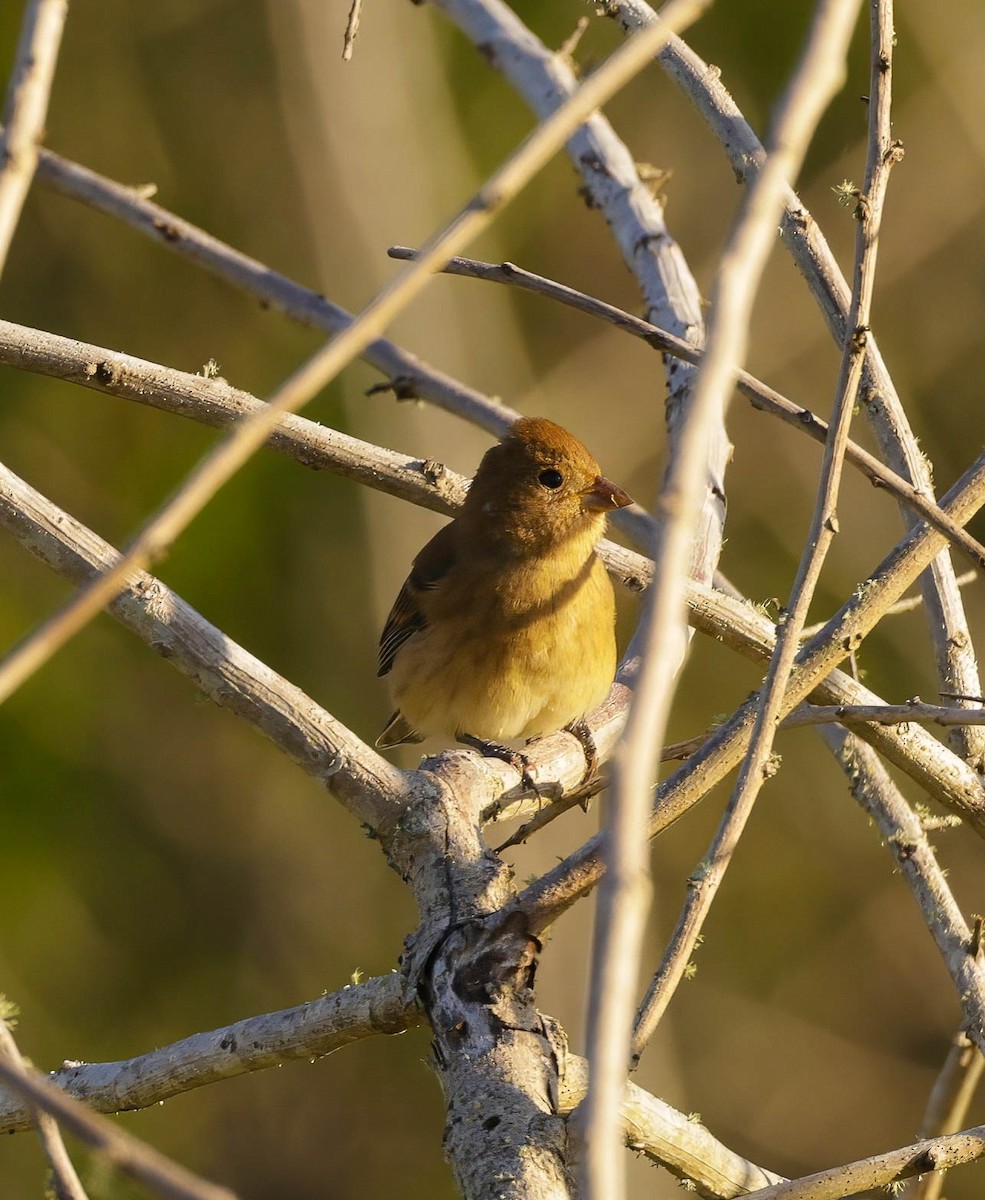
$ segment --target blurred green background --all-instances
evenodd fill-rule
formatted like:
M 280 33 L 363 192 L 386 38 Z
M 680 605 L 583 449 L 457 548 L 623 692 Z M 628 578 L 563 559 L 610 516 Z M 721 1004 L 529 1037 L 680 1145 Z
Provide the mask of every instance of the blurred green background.
M 305 774 L 104 616 L 24 687 L 0 712 L 0 989 L 21 1004 L 20 1044 L 38 1065 L 125 1058 L 200 1030 L 301 1001 L 394 966 L 414 908 L 373 842 Z M 420 244 L 531 126 L 524 105 L 436 10 L 368 0 L 352 63 L 340 59 L 348 0 L 74 0 L 48 120 L 48 146 L 126 184 L 156 183 L 160 203 L 335 301 L 358 309 L 393 272 L 389 243 Z M 708 926 L 695 980 L 682 986 L 638 1079 L 764 1166 L 793 1175 L 911 1141 L 959 1016 L 952 988 L 906 888 L 816 736 L 802 730 L 780 737 L 785 769 L 765 790 Z M 438 518 L 262 453 L 208 507 L 157 572 L 205 616 L 371 741 L 388 712 L 374 664 L 378 630 L 412 555 Z M 977 0 L 953 0 L 944 21 L 927 21 L 925 6 L 899 5 L 895 129 L 907 151 L 891 182 L 873 325 L 943 491 L 981 445 L 980 344 L 985 318 L 985 138 L 979 118 L 985 12 Z M 442 1105 L 422 1031 L 200 1090 L 123 1123 L 249 1200 L 376 1197 L 453 1197 L 441 1153 Z M 0 288 L 2 316 L 194 372 L 212 358 L 229 382 L 263 396 L 320 341 L 114 222 L 35 187 Z M 391 332 L 396 341 L 472 385 L 567 424 L 593 447 L 608 474 L 649 503 L 661 473 L 663 386 L 659 359 L 639 344 L 539 299 L 468 281 L 440 278 Z M 0 369 L 0 435 L 4 462 L 103 536 L 119 545 L 214 441 L 214 433 L 127 402 Z M 735 401 L 725 572 L 755 599 L 786 598 L 810 514 L 819 455 L 812 443 Z M 705 293 L 739 196 L 729 164 L 689 105 L 655 68 L 607 109 L 637 159 L 666 170 L 667 219 Z M 642 304 L 598 213 L 586 210 L 570 163 L 557 159 L 472 250 L 515 261 L 638 311 Z M 811 5 L 722 0 L 690 35 L 760 131 L 801 44 Z M 829 411 L 838 356 L 793 266 L 777 249 L 754 313 L 749 367 L 799 402 Z M 380 377 L 357 364 L 307 408 L 310 418 L 471 472 L 489 437 L 429 407 L 364 393 Z M 802 192 L 847 269 L 855 228 L 831 188 L 863 174 L 868 38 L 858 37 L 848 83 L 825 119 L 802 177 Z M 901 529 L 891 500 L 848 474 L 840 527 L 813 615 L 827 615 L 880 560 Z M 758 685 L 762 672 L 698 637 L 675 708 L 672 737 L 693 736 Z M 723 788 L 654 846 L 655 902 L 647 966 L 655 964 L 725 796 Z M 921 614 L 889 619 L 860 654 L 867 682 L 892 702 L 936 692 Z M 582 1051 L 586 944 L 592 914 L 587 903 L 559 923 L 542 957 L 540 999 Z M 6 535 L 0 538 L 0 646 L 6 649 L 69 591 Z M 953 831 L 937 838 L 964 911 L 985 911 L 981 843 Z M 520 878 L 545 869 L 597 826 L 578 810 L 513 858 Z M 0 1196 L 39 1196 L 44 1168 L 31 1136 L 0 1145 Z M 561 44 L 586 6 L 527 2 L 517 8 L 549 45 Z M 589 66 L 619 41 L 615 24 L 594 17 L 577 54 Z M 12 62 L 21 5 L 0 7 L 0 65 Z M 678 1196 L 674 1180 L 634 1165 L 635 1195 Z M 985 1166 L 953 1174 L 950 1200 L 982 1196 Z M 93 1198 L 137 1194 L 92 1164 Z M 974 630 L 984 637 L 979 581 L 965 590 Z M 624 603 L 624 641 L 636 613 Z

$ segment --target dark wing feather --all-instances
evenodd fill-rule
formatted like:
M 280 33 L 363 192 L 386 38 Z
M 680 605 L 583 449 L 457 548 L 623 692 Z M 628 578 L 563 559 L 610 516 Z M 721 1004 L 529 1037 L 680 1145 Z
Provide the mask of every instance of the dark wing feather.
M 415 559 L 411 573 L 400 590 L 383 630 L 380 640 L 378 677 L 386 675 L 391 669 L 399 649 L 414 633 L 427 628 L 427 623 L 421 608 L 421 594 L 437 587 L 441 580 L 455 564 L 456 558 L 452 522 L 440 530 L 422 549 Z

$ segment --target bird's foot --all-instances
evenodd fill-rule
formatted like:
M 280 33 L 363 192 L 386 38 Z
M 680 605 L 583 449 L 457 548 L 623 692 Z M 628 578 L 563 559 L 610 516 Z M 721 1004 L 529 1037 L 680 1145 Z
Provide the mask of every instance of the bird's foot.
M 581 781 L 580 787 L 588 783 L 596 773 L 598 766 L 598 750 L 591 730 L 584 718 L 580 718 L 564 726 L 565 731 L 573 735 L 583 748 L 586 762 L 586 769 Z
M 523 786 L 540 797 L 541 790 L 530 772 L 530 763 L 528 758 L 521 752 L 496 742 L 489 741 L 464 733 L 457 736 L 457 741 L 477 751 L 485 757 L 497 758 L 510 764 L 520 773 Z

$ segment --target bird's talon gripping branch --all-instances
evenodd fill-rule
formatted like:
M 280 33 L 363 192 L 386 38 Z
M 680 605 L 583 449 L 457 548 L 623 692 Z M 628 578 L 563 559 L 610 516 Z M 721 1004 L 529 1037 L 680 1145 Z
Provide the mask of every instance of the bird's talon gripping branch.
M 580 718 L 564 726 L 565 731 L 573 735 L 581 745 L 585 755 L 586 765 L 585 771 L 579 786 L 582 787 L 590 781 L 597 770 L 599 761 L 598 750 L 590 727 L 584 718 Z
M 478 751 L 482 756 L 497 758 L 513 766 L 520 774 L 523 787 L 540 797 L 542 793 L 540 787 L 530 772 L 530 762 L 523 753 L 501 744 L 464 734 L 460 734 L 457 739 L 460 743 Z

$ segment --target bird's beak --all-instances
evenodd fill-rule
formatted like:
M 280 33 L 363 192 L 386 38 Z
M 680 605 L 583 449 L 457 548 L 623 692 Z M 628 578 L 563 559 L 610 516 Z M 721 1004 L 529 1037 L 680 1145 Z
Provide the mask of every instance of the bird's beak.
M 632 499 L 621 487 L 601 476 L 597 476 L 591 485 L 580 493 L 583 508 L 591 511 L 606 512 L 625 507 L 633 503 Z

